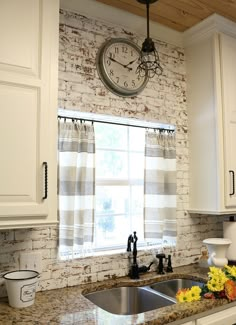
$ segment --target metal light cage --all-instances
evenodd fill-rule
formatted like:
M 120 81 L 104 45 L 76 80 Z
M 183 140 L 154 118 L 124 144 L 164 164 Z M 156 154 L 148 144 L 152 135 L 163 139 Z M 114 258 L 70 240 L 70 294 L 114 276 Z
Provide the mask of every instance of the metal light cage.
M 156 75 L 161 75 L 163 71 L 163 69 L 160 64 L 159 55 L 155 47 L 155 45 L 152 39 L 150 38 L 149 33 L 149 7 L 150 3 L 154 3 L 158 0 L 136 0 L 142 4 L 146 4 L 147 16 L 147 36 L 142 45 L 141 54 L 139 60 L 139 64 L 137 68 L 137 73 L 142 77 L 148 74 L 149 77 L 152 78 Z

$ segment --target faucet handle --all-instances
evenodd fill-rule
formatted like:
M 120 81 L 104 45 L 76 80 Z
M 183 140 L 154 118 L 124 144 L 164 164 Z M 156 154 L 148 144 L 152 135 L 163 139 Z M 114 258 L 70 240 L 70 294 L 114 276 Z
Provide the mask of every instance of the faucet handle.
M 171 255 L 168 255 L 168 260 L 167 265 L 166 272 L 173 272 L 173 269 L 171 263 Z
M 159 253 L 161 254 L 157 254 L 156 256 L 159 260 L 158 270 L 158 274 L 165 274 L 164 270 L 162 269 L 164 269 L 163 260 L 165 258 L 165 254 L 163 253 Z
M 154 262 L 152 262 L 148 265 L 150 266 L 144 266 L 144 265 L 140 267 L 139 266 L 139 271 L 140 273 L 144 273 L 150 270 L 151 266 L 151 264 L 152 266 Z

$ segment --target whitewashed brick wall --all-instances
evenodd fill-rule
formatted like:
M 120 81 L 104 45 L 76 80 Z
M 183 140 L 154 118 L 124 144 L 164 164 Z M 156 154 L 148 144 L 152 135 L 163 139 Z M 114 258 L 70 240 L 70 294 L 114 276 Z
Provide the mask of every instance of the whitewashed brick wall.
M 209 216 L 199 216 L 191 217 L 187 212 L 189 197 L 189 162 L 188 139 L 188 120 L 186 108 L 186 82 L 184 49 L 156 40 L 157 46 L 164 71 L 162 77 L 151 79 L 143 92 L 136 97 L 125 99 L 114 95 L 105 88 L 98 76 L 95 63 L 97 50 L 105 40 L 114 37 L 125 37 L 141 45 L 143 39 L 119 26 L 85 17 L 75 13 L 61 11 L 60 22 L 59 90 L 58 95 L 60 108 L 135 118 L 143 120 L 163 122 L 176 125 L 177 151 L 177 207 L 178 241 L 176 249 L 171 251 L 166 248 L 165 253 L 172 253 L 174 266 L 185 265 L 197 261 L 201 253 L 203 238 L 222 236 L 222 221 L 219 217 Z M 40 251 L 43 257 L 43 269 L 38 290 L 46 290 L 106 279 L 127 274 L 128 270 L 128 254 L 107 255 L 102 257 L 92 257 L 71 261 L 62 262 L 57 259 L 58 230 L 54 227 L 23 230 L 12 230 L 0 232 L 0 273 L 19 268 L 19 257 L 21 252 Z M 138 252 L 138 263 L 148 265 L 155 255 L 155 250 Z M 0 296 L 6 295 L 5 287 L 0 280 Z

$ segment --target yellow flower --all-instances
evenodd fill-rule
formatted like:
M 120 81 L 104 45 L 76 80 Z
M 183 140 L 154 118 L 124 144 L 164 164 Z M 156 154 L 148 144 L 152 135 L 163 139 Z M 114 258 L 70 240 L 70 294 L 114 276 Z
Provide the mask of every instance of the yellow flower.
M 218 271 L 219 269 L 215 267 L 209 267 L 210 271 L 209 273 L 208 271 L 208 275 L 211 276 L 219 274 L 218 273 Z
M 187 289 L 182 289 L 178 290 L 177 295 L 176 293 L 176 298 L 178 302 L 187 302 Z
M 224 290 L 224 285 L 225 283 L 228 279 L 224 272 L 220 269 L 215 270 L 214 268 L 213 273 L 211 269 L 211 271 L 209 275 L 209 279 L 207 283 L 207 287 L 210 291 L 217 292 L 215 291 L 220 291 Z
M 219 279 L 214 279 L 216 278 L 209 280 L 207 283 L 207 288 L 211 291 L 215 292 L 218 291 L 222 291 L 224 288 L 224 283 L 227 281 L 223 282 L 217 280 Z
M 215 267 L 210 267 L 210 272 L 208 273 L 209 279 L 208 283 L 207 281 L 207 286 L 209 290 L 213 290 L 212 289 L 210 289 L 210 287 L 215 289 L 212 291 L 219 291 L 223 290 L 222 285 L 223 287 L 225 283 L 228 279 L 224 272 L 220 269 Z M 220 288 L 222 289 L 219 289 Z
M 188 302 L 192 302 L 194 299 L 194 297 L 193 297 L 190 289 L 187 289 L 186 294 L 186 301 Z
M 210 278 L 215 278 L 213 277 L 218 278 L 221 276 L 226 274 L 220 269 L 216 267 L 210 267 L 209 270 L 210 268 L 210 272 L 208 272 L 208 277 Z
M 198 286 L 192 286 L 191 290 L 192 294 L 194 294 L 196 296 L 200 296 L 201 290 L 202 289 Z
M 189 302 L 196 301 L 200 300 L 201 299 L 200 292 L 201 294 L 201 290 L 200 287 L 196 286 L 194 286 L 190 289 L 189 290 L 187 294 L 187 299 Z
M 233 277 L 235 277 L 236 279 L 236 266 L 231 266 L 225 265 L 225 267 L 224 267 L 227 272 L 228 273 Z
M 201 290 L 200 287 L 196 286 L 194 286 L 190 289 L 181 289 L 177 292 L 176 297 L 177 301 L 180 302 L 191 302 L 196 301 L 201 299 L 200 292 L 201 294 Z

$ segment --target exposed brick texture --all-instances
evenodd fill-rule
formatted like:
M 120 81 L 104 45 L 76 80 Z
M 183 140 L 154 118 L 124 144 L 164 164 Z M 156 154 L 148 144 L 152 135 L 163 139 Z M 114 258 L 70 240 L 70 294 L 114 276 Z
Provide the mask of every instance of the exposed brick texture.
M 141 120 L 162 122 L 175 125 L 176 129 L 177 147 L 177 213 L 178 235 L 177 247 L 171 251 L 167 248 L 164 249 L 166 253 L 172 253 L 173 266 L 185 265 L 197 261 L 201 253 L 203 239 L 210 237 L 222 237 L 222 218 L 212 216 L 199 216 L 191 217 L 187 211 L 189 199 L 189 159 L 188 136 L 188 118 L 186 108 L 186 79 L 184 49 L 156 40 L 155 39 L 164 71 L 162 77 L 151 79 L 143 92 L 136 97 L 124 99 L 116 96 L 107 90 L 99 79 L 96 69 L 96 56 L 98 49 L 105 40 L 114 37 L 125 37 L 141 45 L 143 39 L 122 27 L 61 10 L 60 21 L 59 90 L 58 95 L 60 108 L 135 118 Z M 38 290 L 46 290 L 89 282 L 93 282 L 127 274 L 129 262 L 128 253 L 90 257 L 72 261 L 59 261 L 57 257 L 57 248 L 58 232 L 55 227 L 24 230 L 12 230 L 0 232 L 0 272 L 19 268 L 19 252 L 36 250 L 41 252 L 43 257 L 43 269 Z M 138 251 L 138 263 L 148 265 L 155 255 L 156 250 Z M 0 296 L 7 295 L 2 281 L 0 285 Z M 152 265 L 154 270 L 157 265 Z

